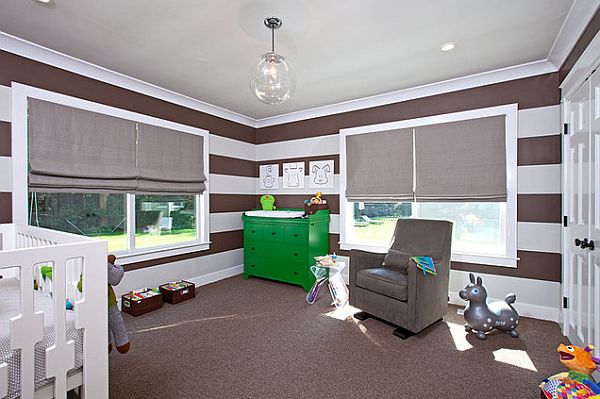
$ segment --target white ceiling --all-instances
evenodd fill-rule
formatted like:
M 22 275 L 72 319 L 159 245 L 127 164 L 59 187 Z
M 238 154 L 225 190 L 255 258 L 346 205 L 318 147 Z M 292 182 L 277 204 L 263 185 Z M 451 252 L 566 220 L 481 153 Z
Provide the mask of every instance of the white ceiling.
M 546 59 L 574 0 L 430 0 L 417 2 L 402 0 L 246 0 L 173 0 L 169 1 L 127 0 L 55 0 L 52 8 L 30 0 L 1 0 L 0 5 L 0 30 L 43 46 L 199 100 L 257 119 L 379 94 L 478 73 Z M 270 32 L 262 23 L 264 17 L 273 15 L 282 18 L 285 25 L 276 32 L 276 51 L 287 58 L 296 83 L 296 92 L 288 102 L 278 106 L 264 105 L 254 98 L 249 89 L 249 80 L 259 56 L 270 48 Z M 456 41 L 456 49 L 447 53 L 440 52 L 440 45 L 448 41 Z

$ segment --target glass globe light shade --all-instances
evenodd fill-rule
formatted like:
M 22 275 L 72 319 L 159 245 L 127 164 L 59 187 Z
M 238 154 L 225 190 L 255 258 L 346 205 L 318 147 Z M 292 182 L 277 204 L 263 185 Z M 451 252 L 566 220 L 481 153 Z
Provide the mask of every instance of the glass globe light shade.
M 253 93 L 262 103 L 273 105 L 281 104 L 290 98 L 293 93 L 295 86 L 293 79 L 289 75 L 289 69 L 287 63 L 283 57 L 273 52 L 269 52 L 260 57 L 257 67 L 257 71 L 251 80 L 250 85 Z

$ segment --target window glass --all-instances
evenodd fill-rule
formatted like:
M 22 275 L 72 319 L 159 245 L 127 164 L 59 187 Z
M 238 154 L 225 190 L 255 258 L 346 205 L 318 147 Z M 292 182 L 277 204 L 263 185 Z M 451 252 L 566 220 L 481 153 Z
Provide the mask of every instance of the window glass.
M 126 217 L 126 194 L 50 193 L 29 193 L 29 221 L 31 225 L 107 240 L 109 251 L 127 250 Z
M 389 246 L 397 219 L 414 217 L 427 219 L 448 220 L 454 222 L 452 248 L 453 252 L 469 254 L 501 256 L 506 255 L 506 203 L 494 203 L 490 202 L 478 203 L 442 202 L 404 203 L 365 203 L 355 202 L 348 205 L 352 208 L 352 217 L 348 224 L 348 230 L 351 242 L 382 246 Z
M 135 195 L 135 215 L 136 221 L 135 248 L 144 248 L 197 241 L 196 220 L 196 195 Z

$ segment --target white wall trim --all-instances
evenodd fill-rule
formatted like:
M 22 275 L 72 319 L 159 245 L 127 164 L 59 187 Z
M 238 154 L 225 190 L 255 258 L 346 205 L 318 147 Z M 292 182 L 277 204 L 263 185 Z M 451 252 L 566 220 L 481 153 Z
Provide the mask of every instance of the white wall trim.
M 258 128 L 345 112 L 405 101 L 449 92 L 456 91 L 549 73 L 554 72 L 558 69 L 546 60 L 542 60 L 461 77 L 453 79 L 357 99 L 349 101 L 299 111 L 267 118 L 257 119 L 195 99 L 190 97 L 99 66 L 5 33 L 0 31 L 0 49 L 53 66 L 123 88 L 160 99 L 198 111 L 219 117 L 251 127 Z
M 238 275 L 243 274 L 244 264 L 235 266 L 203 275 L 188 279 L 187 280 L 194 283 L 196 287 L 198 287 L 212 283 L 231 277 Z
M 600 63 L 600 31 L 590 43 L 562 83 L 560 87 L 562 90 L 562 96 L 561 101 L 572 96 L 573 94 L 585 80 Z
M 565 19 L 557 37 L 548 55 L 548 61 L 554 65 L 558 70 L 570 53 L 579 38 L 594 15 L 600 4 L 600 0 L 575 0 L 572 5 Z
M 147 95 L 198 111 L 222 118 L 248 126 L 254 127 L 255 120 L 243 115 L 190 97 L 143 81 L 76 58 L 8 34 L 0 31 L 0 49 L 31 59 L 91 78 L 133 91 Z
M 346 112 L 374 107 L 457 91 L 518 79 L 554 72 L 558 69 L 545 59 L 533 62 L 490 71 L 424 85 L 368 97 L 361 98 L 339 103 L 256 120 L 255 128 L 259 128 Z

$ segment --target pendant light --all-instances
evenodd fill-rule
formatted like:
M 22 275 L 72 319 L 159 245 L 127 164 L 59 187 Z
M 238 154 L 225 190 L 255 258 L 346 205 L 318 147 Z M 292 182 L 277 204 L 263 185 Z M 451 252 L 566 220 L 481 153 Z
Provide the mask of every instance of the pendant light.
M 289 99 L 294 91 L 295 85 L 294 81 L 289 75 L 289 70 L 288 65 L 283 56 L 275 53 L 275 29 L 282 27 L 282 20 L 276 17 L 269 17 L 264 20 L 265 26 L 271 30 L 272 42 L 271 51 L 266 53 L 261 56 L 257 65 L 257 69 L 251 80 L 250 84 L 253 94 L 262 102 L 266 104 L 273 105 L 281 104 Z

